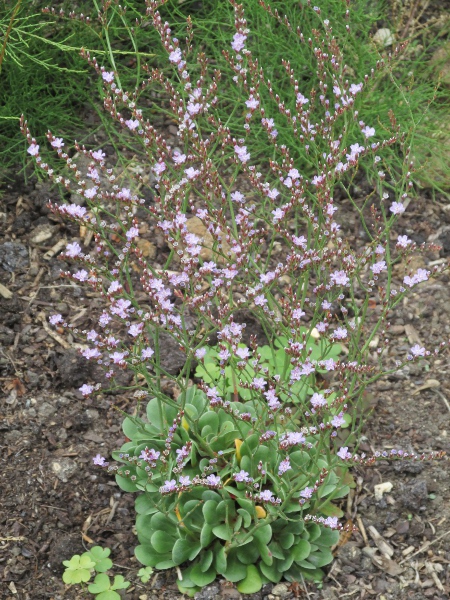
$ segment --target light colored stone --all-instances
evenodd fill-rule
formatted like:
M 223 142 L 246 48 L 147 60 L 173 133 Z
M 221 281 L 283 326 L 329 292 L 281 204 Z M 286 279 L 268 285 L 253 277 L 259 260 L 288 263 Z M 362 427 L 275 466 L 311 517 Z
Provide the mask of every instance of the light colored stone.
M 373 42 L 379 46 L 386 47 L 391 45 L 396 41 L 390 29 L 386 28 L 379 28 L 372 38 Z
M 60 458 L 62 459 L 55 460 L 51 463 L 51 467 L 53 472 L 59 480 L 65 483 L 74 475 L 78 468 L 76 462 L 69 458 Z

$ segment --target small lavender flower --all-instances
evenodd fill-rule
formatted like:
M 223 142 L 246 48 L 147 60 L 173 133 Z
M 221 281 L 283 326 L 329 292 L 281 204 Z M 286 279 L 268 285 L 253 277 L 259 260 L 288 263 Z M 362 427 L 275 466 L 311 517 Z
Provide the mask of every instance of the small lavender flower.
M 219 476 L 215 475 L 210 475 L 207 477 L 206 478 L 205 482 L 208 486 L 213 487 L 219 487 L 221 484 L 221 480 Z
M 306 487 L 300 492 L 300 496 L 305 499 L 309 499 L 311 498 L 314 491 L 314 488 Z
M 177 490 L 177 487 L 175 479 L 171 479 L 173 480 L 167 480 L 165 481 L 165 485 L 160 487 L 159 490 L 161 494 L 164 494 L 173 492 Z
M 62 315 L 58 314 L 54 314 L 56 315 L 52 315 L 49 319 L 49 321 L 51 325 L 56 325 L 63 322 L 63 318 Z
M 148 449 L 148 447 L 145 448 L 145 449 L 141 451 L 139 458 L 144 460 L 148 462 L 155 462 L 160 456 L 160 452 L 153 449 Z
M 351 459 L 352 458 L 352 454 L 349 452 L 348 451 L 348 447 L 341 447 L 339 451 L 337 452 L 337 456 L 343 460 Z
M 247 472 L 243 470 L 240 471 L 240 472 L 233 474 L 233 477 L 236 482 L 248 482 L 252 481 Z
M 288 457 L 282 461 L 281 462 L 278 468 L 278 473 L 279 475 L 283 475 L 286 472 L 291 469 L 291 467 L 289 457 Z
M 390 211 L 395 215 L 399 215 L 405 212 L 405 208 L 403 204 L 398 202 L 393 202 L 391 206 L 390 207 Z
M 109 464 L 103 456 L 99 454 L 98 454 L 92 459 L 94 464 L 95 465 L 103 467 L 108 466 Z

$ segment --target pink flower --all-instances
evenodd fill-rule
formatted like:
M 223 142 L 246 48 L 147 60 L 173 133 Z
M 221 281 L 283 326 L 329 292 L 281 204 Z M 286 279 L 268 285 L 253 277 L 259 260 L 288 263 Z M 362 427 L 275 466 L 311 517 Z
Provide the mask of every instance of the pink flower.
M 390 207 L 390 211 L 395 215 L 399 215 L 405 212 L 405 208 L 403 204 L 399 202 L 393 202 L 391 206 Z
M 375 135 L 375 129 L 372 127 L 366 126 L 361 130 L 366 139 Z
M 39 145 L 34 142 L 33 142 L 26 151 L 32 156 L 37 156 L 39 153 Z
M 136 130 L 137 129 L 139 125 L 139 121 L 138 120 L 134 120 L 130 119 L 125 121 L 125 125 L 132 131 Z
M 281 475 L 283 474 L 289 470 L 291 470 L 291 467 L 290 463 L 289 458 L 288 456 L 285 460 L 281 461 L 281 462 L 278 468 L 278 474 Z
M 94 187 L 84 190 L 84 196 L 89 199 L 92 199 L 96 196 L 97 192 L 97 187 Z
M 154 353 L 154 350 L 149 347 L 145 348 L 144 348 L 141 353 L 141 359 L 143 360 L 148 359 L 152 357 Z
M 134 324 L 129 327 L 128 332 L 131 336 L 135 337 L 139 336 L 143 329 L 143 323 L 138 323 L 140 324 Z
M 351 459 L 352 456 L 350 452 L 348 452 L 348 447 L 343 447 L 337 452 L 337 456 L 343 460 Z
M 300 93 L 298 93 L 296 99 L 297 103 L 304 105 L 308 103 L 310 101 Z
M 126 236 L 129 241 L 133 240 L 135 238 L 139 237 L 139 231 L 136 227 L 132 227 L 126 232 Z
M 330 277 L 331 283 L 335 285 L 347 285 L 349 282 L 349 278 L 344 271 L 340 270 L 341 271 L 336 271 L 331 274 Z
M 300 496 L 305 499 L 309 499 L 311 498 L 314 491 L 314 488 L 305 487 L 300 493 Z
M 114 72 L 112 72 L 102 71 L 102 79 L 107 83 L 112 83 L 114 80 Z
M 248 147 L 244 146 L 235 145 L 234 148 L 236 154 L 238 158 L 243 164 L 247 163 L 250 158 L 250 153 L 247 152 L 247 148 Z
M 420 356 L 424 357 L 425 355 L 425 348 L 419 346 L 419 344 L 415 344 L 410 350 L 411 354 L 415 357 L 419 357 Z
M 106 156 L 101 149 L 97 151 L 93 151 L 91 154 L 92 158 L 96 161 L 102 161 L 104 160 Z
M 64 145 L 63 138 L 54 138 L 51 142 L 51 146 L 56 149 L 61 149 Z
M 349 89 L 350 94 L 355 95 L 361 91 L 363 87 L 363 84 L 361 83 L 357 84 L 352 84 Z
M 231 44 L 232 48 L 237 52 L 240 52 L 245 46 L 245 41 L 248 37 L 245 35 L 240 33 L 236 33 L 233 37 L 233 40 Z
M 314 393 L 310 400 L 311 404 L 316 408 L 322 406 L 326 406 L 327 402 L 323 395 L 318 393 Z
M 56 325 L 64 321 L 62 315 L 58 314 L 54 314 L 56 315 L 52 315 L 49 319 L 50 324 L 52 325 Z
M 183 164 L 186 160 L 186 155 L 181 153 L 177 151 L 176 150 L 173 154 L 172 158 L 175 164 Z
M 98 454 L 92 459 L 94 464 L 95 465 L 103 467 L 108 466 L 109 463 L 108 463 L 104 457 L 99 454 Z
M 413 242 L 405 235 L 399 235 L 397 240 L 397 244 L 396 245 L 402 248 L 406 248 Z
M 245 102 L 246 106 L 252 110 L 256 109 L 259 105 L 259 100 L 257 100 L 252 94 L 249 99 Z
M 74 243 L 71 243 L 66 246 L 66 250 L 65 252 L 66 256 L 73 258 L 77 256 L 81 253 L 81 246 L 76 242 L 72 242 Z
M 251 478 L 249 477 L 249 473 L 243 470 L 240 471 L 240 472 L 233 474 L 233 477 L 236 482 L 247 482 L 251 481 Z
M 87 396 L 91 394 L 92 393 L 94 389 L 93 386 L 87 384 L 83 384 L 79 389 L 83 396 Z
M 370 267 L 374 275 L 378 274 L 381 272 L 386 270 L 387 269 L 386 262 L 383 260 L 376 263 L 375 263 Z
M 348 333 L 347 334 L 347 329 L 343 327 L 338 327 L 331 336 L 334 339 L 344 339 L 347 337 Z
M 200 171 L 191 167 L 190 167 L 184 171 L 188 179 L 191 180 L 197 177 L 200 173 Z
M 180 49 L 181 48 L 177 48 L 169 54 L 169 61 L 173 63 L 179 63 L 182 59 L 182 53 Z

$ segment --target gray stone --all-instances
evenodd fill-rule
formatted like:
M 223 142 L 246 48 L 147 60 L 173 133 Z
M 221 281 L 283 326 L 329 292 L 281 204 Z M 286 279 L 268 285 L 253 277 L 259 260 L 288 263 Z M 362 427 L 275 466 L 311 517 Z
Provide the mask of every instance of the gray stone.
M 52 405 L 47 402 L 44 402 L 38 406 L 38 413 L 39 417 L 43 419 L 47 419 L 49 418 L 56 413 L 57 410 L 55 406 Z
M 78 468 L 76 462 L 69 458 L 61 458 L 52 462 L 51 466 L 52 470 L 56 476 L 59 480 L 65 483 L 74 475 Z
M 0 245 L 0 264 L 6 271 L 13 272 L 23 269 L 29 266 L 29 258 L 26 246 L 18 242 L 6 242 Z

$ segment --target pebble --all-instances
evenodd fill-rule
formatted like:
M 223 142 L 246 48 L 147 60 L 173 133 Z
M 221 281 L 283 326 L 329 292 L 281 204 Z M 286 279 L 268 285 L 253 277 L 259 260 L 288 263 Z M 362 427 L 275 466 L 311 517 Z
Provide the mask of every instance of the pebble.
M 38 406 L 38 413 L 39 417 L 45 419 L 49 418 L 56 413 L 57 410 L 56 407 L 51 404 L 48 403 L 48 402 L 44 402 Z
M 290 594 L 290 593 L 289 589 L 287 585 L 283 583 L 279 583 L 272 588 L 272 594 L 279 597 L 283 598 Z
M 52 461 L 51 467 L 53 472 L 59 480 L 65 483 L 75 474 L 78 469 L 78 466 L 76 462 L 69 458 L 60 458 L 62 459 Z
M 28 267 L 29 261 L 28 250 L 24 244 L 17 242 L 6 242 L 0 245 L 0 264 L 7 272 L 13 272 Z

